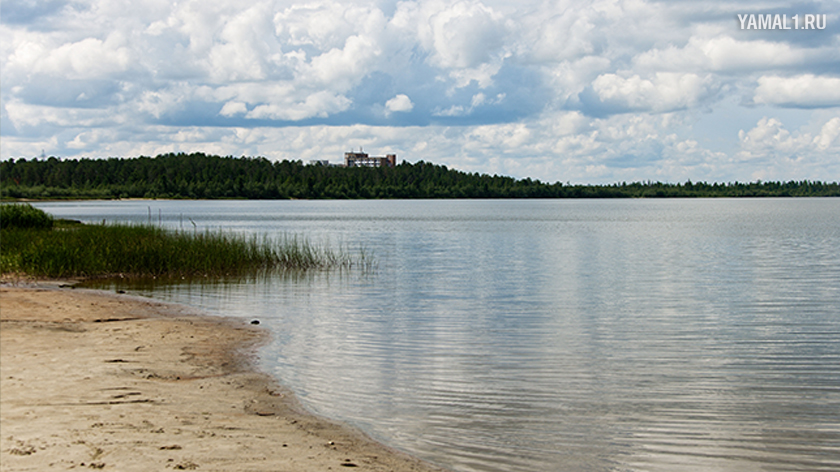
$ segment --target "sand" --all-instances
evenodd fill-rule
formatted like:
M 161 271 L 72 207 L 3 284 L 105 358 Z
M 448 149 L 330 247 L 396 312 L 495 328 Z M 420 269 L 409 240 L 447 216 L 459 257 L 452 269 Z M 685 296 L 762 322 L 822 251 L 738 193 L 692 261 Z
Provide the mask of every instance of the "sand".
M 288 391 L 254 367 L 255 348 L 269 336 L 266 330 L 242 320 L 221 319 L 192 312 L 190 308 L 130 296 L 94 291 L 38 287 L 0 287 L 0 471 L 34 471 L 80 469 L 131 471 L 175 470 L 224 471 L 325 471 L 329 470 L 414 471 L 442 470 L 379 444 L 353 428 L 308 414 Z

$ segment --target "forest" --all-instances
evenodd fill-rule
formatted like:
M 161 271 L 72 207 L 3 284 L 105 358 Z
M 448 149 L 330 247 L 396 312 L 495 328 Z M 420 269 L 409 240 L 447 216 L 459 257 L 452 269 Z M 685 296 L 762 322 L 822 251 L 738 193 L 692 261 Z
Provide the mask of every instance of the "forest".
M 273 161 L 260 157 L 225 157 L 194 153 L 190 154 L 178 153 L 152 157 L 89 159 L 11 159 L 0 162 L 0 195 L 4 199 L 104 199 L 139 198 L 204 199 L 391 199 L 486 198 L 616 198 L 771 197 L 840 196 L 840 183 L 813 181 L 722 183 L 687 182 L 683 183 L 640 182 L 605 185 L 574 185 L 475 173 L 469 173 L 422 161 L 414 163 L 403 162 L 392 168 L 345 167 L 305 164 L 301 161 Z

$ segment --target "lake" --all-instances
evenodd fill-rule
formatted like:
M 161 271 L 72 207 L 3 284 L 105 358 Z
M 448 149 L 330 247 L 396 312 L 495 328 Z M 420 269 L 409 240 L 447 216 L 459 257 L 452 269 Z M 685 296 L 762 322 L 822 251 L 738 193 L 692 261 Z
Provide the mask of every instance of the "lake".
M 313 412 L 350 423 L 385 443 L 455 471 L 703 471 L 840 470 L 840 198 L 828 199 L 529 200 L 341 201 L 164 201 L 52 202 L 35 204 L 56 216 L 91 221 L 146 221 L 188 231 L 219 227 L 241 233 L 295 234 L 351 252 L 363 247 L 377 262 L 375 269 L 290 275 L 202 284 L 162 284 L 128 287 L 129 292 L 199 307 L 209 313 L 259 319 L 273 334 L 273 341 L 260 351 L 262 368 L 276 375 Z

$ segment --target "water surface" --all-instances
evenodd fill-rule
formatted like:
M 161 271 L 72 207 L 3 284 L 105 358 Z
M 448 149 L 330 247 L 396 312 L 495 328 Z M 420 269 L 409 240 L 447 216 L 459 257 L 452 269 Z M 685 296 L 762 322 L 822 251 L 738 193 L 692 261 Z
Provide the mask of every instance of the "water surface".
M 214 313 L 260 319 L 274 334 L 274 341 L 262 351 L 262 367 L 276 374 L 312 411 L 355 424 L 382 441 L 456 471 L 759 470 L 840 470 L 840 199 L 686 200 L 322 201 L 75 202 L 37 204 L 54 215 L 91 221 L 148 221 L 186 230 L 220 227 L 243 233 L 296 233 L 330 245 L 371 250 L 379 263 L 375 272 L 323 273 L 199 285 L 188 284 L 133 287 L 134 292 L 193 305 Z

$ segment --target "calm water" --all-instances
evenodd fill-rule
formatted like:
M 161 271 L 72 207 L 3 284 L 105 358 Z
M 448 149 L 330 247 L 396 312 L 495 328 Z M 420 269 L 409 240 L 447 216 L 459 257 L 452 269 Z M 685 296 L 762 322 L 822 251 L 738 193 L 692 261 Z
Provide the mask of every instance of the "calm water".
M 391 445 L 457 471 L 798 470 L 840 470 L 840 199 L 770 199 L 766 200 L 473 201 L 102 202 L 38 204 L 55 215 L 92 221 L 115 220 L 154 221 L 172 227 L 221 227 L 240 232 L 300 233 L 332 245 L 372 250 L 379 264 L 374 273 L 319 274 L 203 285 L 136 287 L 135 292 L 198 306 L 210 312 L 260 319 L 274 334 L 274 342 L 262 351 L 262 362 L 313 411 L 350 422 Z

